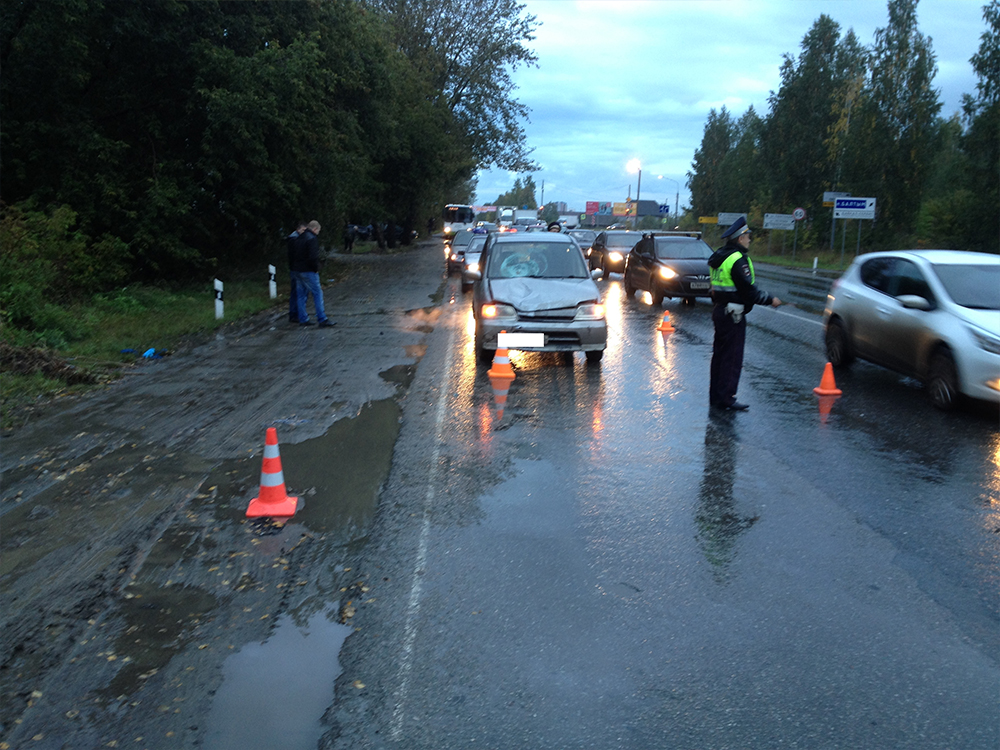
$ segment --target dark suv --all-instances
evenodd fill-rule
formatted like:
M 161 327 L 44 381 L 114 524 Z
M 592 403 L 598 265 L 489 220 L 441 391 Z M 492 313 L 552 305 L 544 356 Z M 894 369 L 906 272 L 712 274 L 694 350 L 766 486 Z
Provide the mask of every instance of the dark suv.
M 600 233 L 592 243 L 588 257 L 591 269 L 600 269 L 604 272 L 603 277 L 607 280 L 609 273 L 622 273 L 629 250 L 638 240 L 642 236 L 641 232 L 626 230 L 607 230 Z
M 665 298 L 681 298 L 688 304 L 693 304 L 697 297 L 711 298 L 710 270 L 708 260 L 713 250 L 702 240 L 700 232 L 656 232 L 647 234 L 629 251 L 624 272 L 624 288 L 627 296 L 631 297 L 636 290 L 649 292 L 653 305 L 659 306 Z

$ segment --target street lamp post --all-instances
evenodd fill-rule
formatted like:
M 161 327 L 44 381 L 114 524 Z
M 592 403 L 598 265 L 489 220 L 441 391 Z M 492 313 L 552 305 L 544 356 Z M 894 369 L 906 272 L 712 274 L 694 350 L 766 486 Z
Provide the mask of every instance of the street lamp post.
M 636 204 L 636 213 L 633 222 L 633 227 L 637 224 L 639 204 L 641 189 L 641 165 L 638 159 L 631 159 L 626 166 L 627 170 L 631 173 L 638 173 Z

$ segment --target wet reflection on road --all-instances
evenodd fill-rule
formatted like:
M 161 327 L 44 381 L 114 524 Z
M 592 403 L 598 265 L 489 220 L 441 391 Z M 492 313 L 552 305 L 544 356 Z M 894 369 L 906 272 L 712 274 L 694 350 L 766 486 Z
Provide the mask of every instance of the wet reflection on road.
M 739 535 L 746 531 L 758 520 L 758 516 L 742 516 L 737 513 L 733 489 L 737 470 L 736 463 L 739 441 L 734 413 L 713 413 L 707 421 L 705 435 L 704 472 L 700 487 L 699 502 L 695 512 L 695 520 L 698 530 L 696 537 L 699 545 L 707 561 L 711 564 L 713 576 L 717 582 L 725 582 L 728 568 L 735 555 L 735 545 Z

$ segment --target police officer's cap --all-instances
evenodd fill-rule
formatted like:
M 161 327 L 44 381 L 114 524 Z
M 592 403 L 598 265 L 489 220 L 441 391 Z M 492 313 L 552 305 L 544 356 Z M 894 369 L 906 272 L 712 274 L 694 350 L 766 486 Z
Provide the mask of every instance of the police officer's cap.
M 743 234 L 750 231 L 745 218 L 741 215 L 722 235 L 722 239 L 735 238 Z

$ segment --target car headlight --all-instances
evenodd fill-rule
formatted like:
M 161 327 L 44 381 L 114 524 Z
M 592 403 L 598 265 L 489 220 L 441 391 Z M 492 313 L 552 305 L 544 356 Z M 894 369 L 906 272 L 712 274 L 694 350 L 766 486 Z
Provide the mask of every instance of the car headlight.
M 482 307 L 481 313 L 484 318 L 499 320 L 509 318 L 517 318 L 517 313 L 514 307 L 502 304 L 487 304 Z
M 480 269 L 479 263 L 475 262 L 466 265 L 466 270 L 470 272 L 478 272 Z
M 617 263 L 622 261 L 623 257 L 622 253 L 613 251 L 608 254 L 608 259 L 612 262 Z
M 576 320 L 601 320 L 605 318 L 605 306 L 602 304 L 585 304 L 578 307 L 575 317 Z
M 658 271 L 660 277 L 667 280 L 676 278 L 678 275 L 672 268 L 661 266 Z
M 1000 339 L 986 334 L 976 329 L 970 327 L 969 329 L 978 346 L 988 352 L 995 354 L 1000 354 Z

